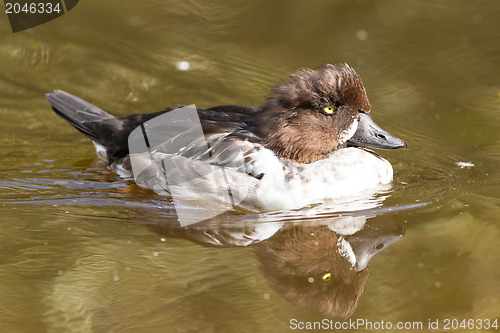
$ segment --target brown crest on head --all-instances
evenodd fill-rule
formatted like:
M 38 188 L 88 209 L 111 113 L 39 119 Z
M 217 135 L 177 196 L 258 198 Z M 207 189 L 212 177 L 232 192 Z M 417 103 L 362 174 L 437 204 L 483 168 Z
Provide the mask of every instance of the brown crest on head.
M 355 71 L 346 64 L 335 66 L 328 64 L 315 69 L 303 69 L 292 75 L 291 80 L 275 87 L 272 93 L 263 109 L 263 121 L 258 130 L 266 146 L 282 157 L 302 163 L 310 163 L 325 157 L 330 153 L 345 146 L 345 142 L 355 132 L 359 111 L 370 113 L 371 107 L 361 80 Z M 324 108 L 330 106 L 334 110 L 330 113 L 324 112 Z

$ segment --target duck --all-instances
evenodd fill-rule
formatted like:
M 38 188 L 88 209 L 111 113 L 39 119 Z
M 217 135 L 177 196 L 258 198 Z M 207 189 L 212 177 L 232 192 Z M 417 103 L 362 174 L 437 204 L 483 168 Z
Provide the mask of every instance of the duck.
M 342 202 L 377 193 L 391 185 L 393 169 L 390 163 L 371 149 L 407 148 L 406 143 L 378 126 L 371 117 L 372 111 L 363 83 L 354 69 L 347 64 L 334 65 L 327 64 L 313 69 L 306 68 L 300 69 L 283 82 L 273 88 L 263 106 L 253 107 L 234 105 L 223 105 L 202 109 L 193 105 L 167 109 L 157 112 L 116 117 L 81 99 L 61 90 L 55 90 L 46 96 L 54 112 L 94 142 L 98 156 L 123 179 L 135 181 L 138 185 L 152 189 L 157 193 L 187 200 L 205 200 L 222 203 L 227 206 L 262 212 L 298 209 L 331 200 Z

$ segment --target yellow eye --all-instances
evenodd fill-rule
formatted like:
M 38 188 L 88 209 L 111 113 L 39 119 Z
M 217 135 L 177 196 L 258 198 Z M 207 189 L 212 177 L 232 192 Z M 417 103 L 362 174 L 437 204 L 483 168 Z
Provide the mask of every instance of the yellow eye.
M 334 112 L 334 108 L 332 106 L 328 106 L 324 108 L 323 111 L 328 114 L 330 114 Z
M 323 281 L 328 281 L 332 279 L 332 275 L 331 273 L 327 273 L 323 275 L 322 278 Z

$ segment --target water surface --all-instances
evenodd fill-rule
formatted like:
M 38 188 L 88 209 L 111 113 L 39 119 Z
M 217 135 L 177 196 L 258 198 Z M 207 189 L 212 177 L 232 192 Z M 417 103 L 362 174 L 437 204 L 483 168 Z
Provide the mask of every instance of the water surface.
M 179 2 L 150 0 L 135 2 L 86 0 L 58 20 L 12 35 L 6 15 L 0 15 L 0 145 L 3 159 L 0 168 L 0 294 L 0 325 L 5 332 L 290 332 L 290 320 L 315 321 L 331 317 L 321 313 L 322 295 L 309 301 L 294 298 L 285 287 L 287 278 L 265 254 L 279 248 L 285 239 L 302 239 L 301 247 L 311 234 L 324 235 L 324 249 L 335 249 L 333 230 L 343 217 L 349 227 L 366 220 L 367 230 L 350 238 L 353 243 L 383 244 L 369 266 L 352 318 L 372 321 L 419 321 L 427 325 L 428 320 L 497 318 L 500 313 L 499 171 L 500 153 L 500 3 L 489 1 L 382 1 L 321 1 L 229 2 L 216 0 Z M 373 107 L 373 120 L 409 144 L 406 150 L 380 152 L 393 164 L 395 175 L 392 190 L 379 196 L 381 206 L 351 217 L 313 207 L 308 211 L 259 215 L 236 211 L 227 213 L 197 228 L 179 231 L 171 200 L 121 180 L 97 160 L 91 143 L 52 112 L 43 94 L 59 88 L 83 98 L 115 115 L 156 111 L 168 106 L 195 103 L 199 108 L 230 103 L 261 106 L 271 87 L 300 67 L 348 62 L 361 75 Z M 277 230 L 279 238 L 235 244 L 228 239 L 217 246 L 209 234 L 250 230 L 257 223 L 265 226 L 254 239 Z M 304 250 L 297 270 L 333 262 L 333 256 L 323 251 Z M 177 70 L 178 61 L 189 61 L 189 71 Z M 300 282 L 294 289 L 308 294 Z M 338 262 L 328 269 L 340 269 L 343 264 Z

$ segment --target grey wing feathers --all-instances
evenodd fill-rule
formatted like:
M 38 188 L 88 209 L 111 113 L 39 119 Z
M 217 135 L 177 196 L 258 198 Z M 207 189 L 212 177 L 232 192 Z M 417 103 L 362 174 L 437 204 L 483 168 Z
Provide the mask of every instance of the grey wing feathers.
M 101 121 L 107 119 L 112 119 L 114 117 L 97 107 L 75 96 L 60 90 L 54 90 L 54 92 L 46 94 L 46 96 L 54 111 L 60 116 L 76 128 L 90 139 L 101 144 L 98 134 L 95 130 L 93 122 Z

